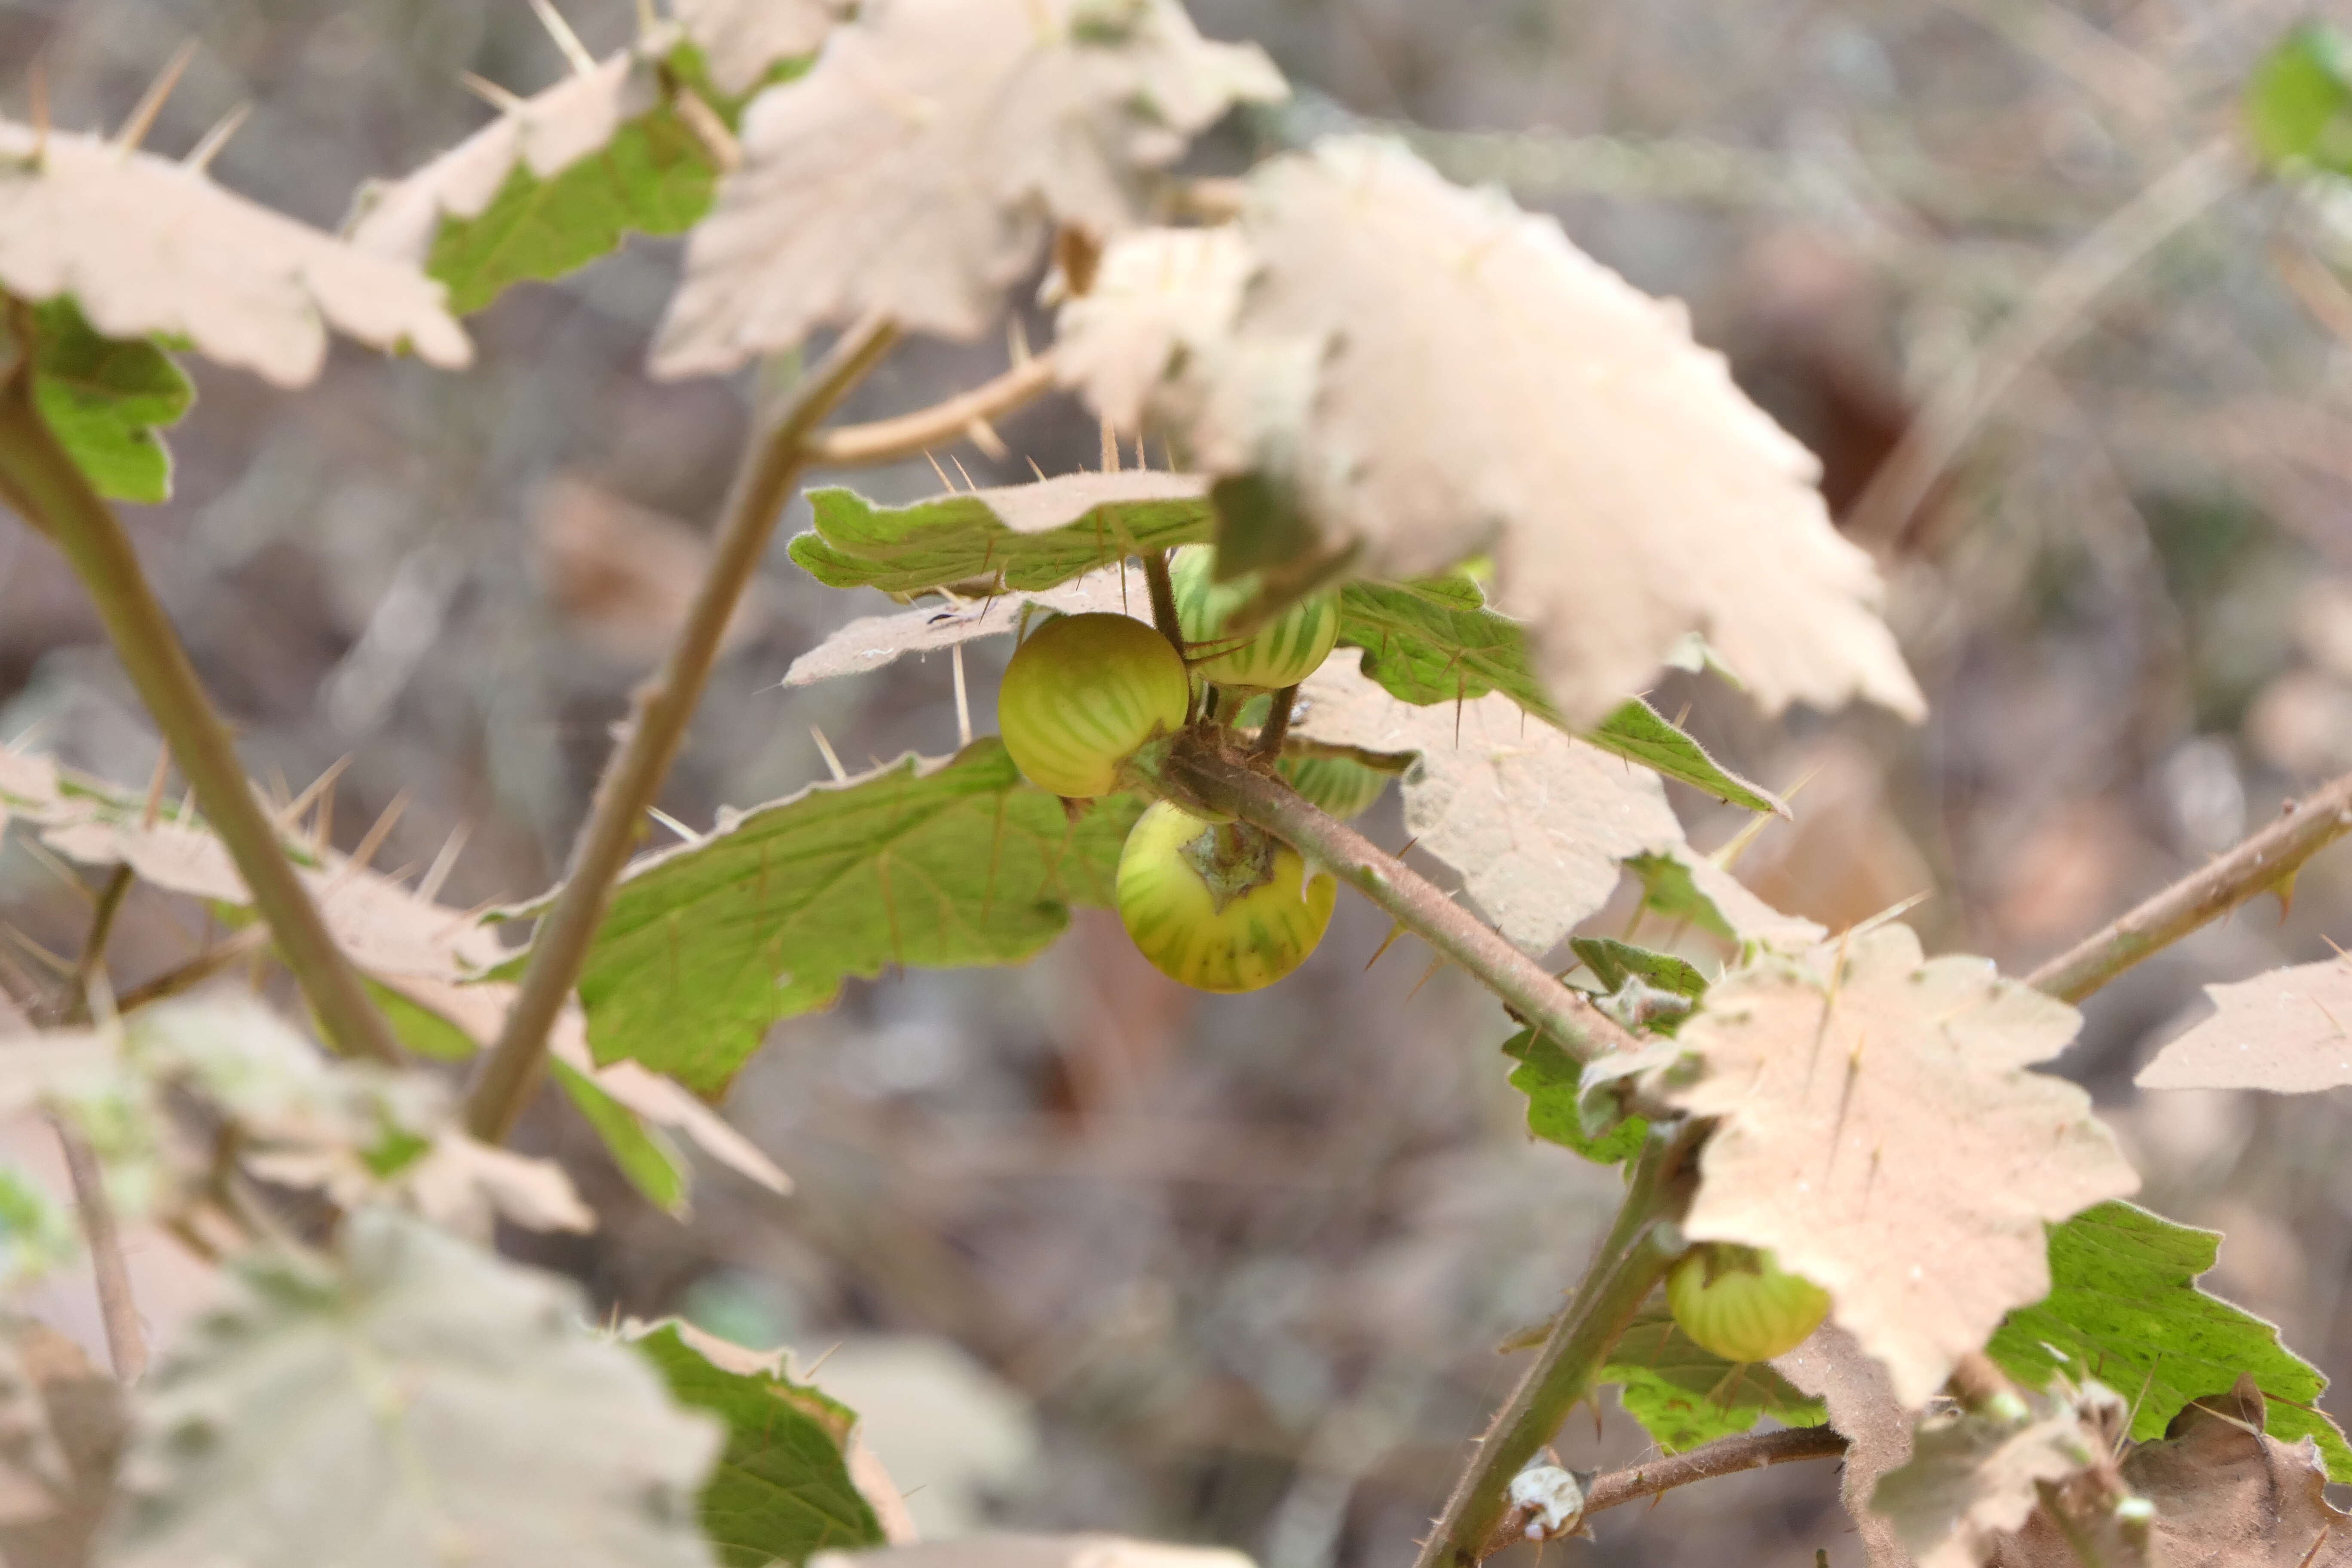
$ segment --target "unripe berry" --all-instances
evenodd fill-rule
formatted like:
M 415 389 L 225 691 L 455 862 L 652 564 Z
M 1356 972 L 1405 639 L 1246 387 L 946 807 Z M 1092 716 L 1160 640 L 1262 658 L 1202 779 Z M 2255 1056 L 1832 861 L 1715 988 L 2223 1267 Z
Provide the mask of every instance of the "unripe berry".
M 1190 687 L 1182 661 L 1161 634 L 1142 622 L 1118 614 L 1087 614 L 1053 618 L 1026 637 L 1010 661 L 998 699 L 999 727 L 1007 750 L 1024 777 L 1060 796 L 1083 799 L 1108 794 L 1116 787 L 1119 765 L 1151 736 L 1181 728 L 1185 721 Z
M 1832 1303 L 1828 1293 L 1813 1282 L 1779 1268 L 1769 1253 L 1729 1244 L 1701 1243 L 1675 1262 L 1667 1274 L 1666 1293 L 1673 1318 L 1686 1336 L 1705 1349 L 1735 1363 L 1766 1362 L 1797 1347 L 1822 1323 Z
M 1287 607 L 1245 639 L 1226 632 L 1227 621 L 1250 597 L 1247 587 L 1213 582 L 1214 551 L 1208 545 L 1190 545 L 1176 551 L 1171 565 L 1171 581 L 1181 626 L 1197 674 L 1216 685 L 1239 690 L 1272 690 L 1297 684 L 1321 665 L 1336 643 L 1340 621 L 1339 595 L 1335 590 L 1316 594 Z
M 1297 967 L 1318 944 L 1330 921 L 1337 885 L 1328 875 L 1309 876 L 1298 852 L 1246 823 L 1209 823 L 1164 800 L 1148 807 L 1125 841 L 1115 887 L 1121 919 L 1136 946 L 1163 973 L 1198 989 L 1222 993 L 1248 992 L 1272 984 Z

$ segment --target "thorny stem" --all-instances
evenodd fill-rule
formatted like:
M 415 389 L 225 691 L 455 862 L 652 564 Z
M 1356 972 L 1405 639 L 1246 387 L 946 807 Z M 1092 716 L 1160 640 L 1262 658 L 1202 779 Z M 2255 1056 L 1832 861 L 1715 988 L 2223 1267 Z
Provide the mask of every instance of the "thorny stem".
M 564 882 L 536 930 L 521 982 L 497 1043 L 485 1057 L 469 1090 L 464 1114 L 468 1132 L 486 1142 L 502 1142 L 539 1078 L 551 1030 L 576 984 L 615 883 L 646 827 L 646 814 L 678 751 L 716 660 L 724 632 L 764 553 L 782 510 L 808 458 L 808 441 L 816 426 L 895 343 L 896 328 L 877 316 L 848 331 L 799 386 L 746 452 L 706 573 L 675 644 L 656 678 L 638 690 L 625 738 L 606 763 Z
M 119 911 L 136 877 L 130 866 L 121 864 L 109 877 L 96 900 L 90 929 L 72 976 L 72 1002 L 76 1023 L 86 1022 L 91 1010 L 89 994 L 91 985 L 103 972 L 104 957 Z
M 868 424 L 831 428 L 815 433 L 804 443 L 809 467 L 848 467 L 880 464 L 917 456 L 928 448 L 965 437 L 975 426 L 1015 410 L 1053 387 L 1056 376 L 1053 353 L 1049 351 L 1016 364 L 987 384 L 914 413 Z
M 254 898 L 287 964 L 330 1039 L 346 1052 L 395 1063 L 402 1058 L 395 1037 L 328 929 L 289 859 L 274 826 L 256 797 L 228 735 L 150 584 L 118 518 L 54 438 L 33 404 L 29 375 L 21 363 L 0 389 L 0 490 L 65 554 L 86 587 L 121 660 Z
M 1272 693 L 1267 718 L 1252 750 L 1253 759 L 1269 763 L 1280 756 L 1288 731 L 1299 688 L 1296 683 Z
M 1600 1253 L 1509 1399 L 1494 1419 L 1421 1551 L 1415 1568 L 1470 1568 L 1509 1542 L 1496 1539 L 1506 1513 L 1506 1493 L 1511 1480 L 1552 1437 L 1572 1407 L 1587 1395 L 1612 1347 L 1671 1263 L 1675 1252 L 1660 1224 L 1675 1215 L 1686 1200 L 1690 1159 L 1701 1131 L 1685 1124 L 1654 1130 L 1630 1173 L 1628 1193 Z
M 1541 1029 L 1579 1062 L 1641 1047 L 1641 1042 L 1434 886 L 1346 825 L 1320 811 L 1281 783 L 1201 743 L 1186 742 L 1170 749 L 1157 772 L 1181 795 L 1262 827 L 1359 891 L 1486 985 L 1526 1022 Z
M 1847 1439 L 1832 1428 L 1823 1426 L 1738 1435 L 1595 1478 L 1586 1491 L 1584 1512 L 1588 1515 L 1699 1481 L 1774 1465 L 1843 1456 L 1848 1447 Z
M 117 1221 L 108 1195 L 100 1162 L 89 1141 L 61 1115 L 52 1120 L 67 1164 L 77 1208 L 89 1247 L 110 1359 L 119 1380 L 129 1385 L 142 1376 L 148 1360 Z
M 2161 891 L 2099 931 L 2030 973 L 2025 983 L 2063 1001 L 2075 1002 L 2099 989 L 2125 970 L 2268 889 L 2285 893 L 2298 869 L 2317 852 L 2352 831 L 2352 773 L 2347 773 L 2288 806 L 2282 817 L 2213 862 Z

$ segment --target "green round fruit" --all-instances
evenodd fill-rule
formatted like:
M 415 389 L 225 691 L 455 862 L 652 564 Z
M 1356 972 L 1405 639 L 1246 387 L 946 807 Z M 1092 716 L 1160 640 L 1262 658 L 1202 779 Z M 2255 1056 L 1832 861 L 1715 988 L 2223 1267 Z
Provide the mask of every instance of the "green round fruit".
M 1145 810 L 1124 843 L 1115 890 L 1122 921 L 1139 951 L 1164 973 L 1197 989 L 1220 993 L 1247 992 L 1270 984 L 1295 970 L 1320 942 L 1333 911 L 1337 883 L 1328 875 L 1309 876 L 1298 852 L 1246 823 L 1212 824 L 1162 800 Z
M 1666 1293 L 1673 1318 L 1685 1334 L 1703 1348 L 1733 1362 L 1760 1363 L 1785 1353 L 1807 1339 L 1824 1319 L 1832 1303 L 1828 1292 L 1808 1279 L 1779 1268 L 1769 1253 L 1731 1244 L 1702 1243 L 1676 1261 L 1667 1274 Z
M 1346 757 L 1319 755 L 1284 756 L 1276 765 L 1281 775 L 1301 796 L 1332 816 L 1344 820 L 1359 816 L 1377 801 L 1392 775 Z
M 1120 764 L 1151 736 L 1181 728 L 1186 716 L 1190 685 L 1182 662 L 1164 637 L 1142 622 L 1118 614 L 1087 614 L 1054 618 L 1024 640 L 1007 667 L 998 700 L 999 727 L 1007 750 L 1024 777 L 1066 799 L 1093 798 L 1113 791 Z
M 1225 632 L 1226 622 L 1252 596 L 1246 585 L 1213 582 L 1214 551 L 1208 545 L 1192 545 L 1177 550 L 1171 567 L 1179 621 L 1197 673 L 1218 686 L 1246 691 L 1274 690 L 1297 684 L 1322 664 L 1336 643 L 1341 616 L 1338 592 L 1318 593 L 1292 605 L 1246 639 Z

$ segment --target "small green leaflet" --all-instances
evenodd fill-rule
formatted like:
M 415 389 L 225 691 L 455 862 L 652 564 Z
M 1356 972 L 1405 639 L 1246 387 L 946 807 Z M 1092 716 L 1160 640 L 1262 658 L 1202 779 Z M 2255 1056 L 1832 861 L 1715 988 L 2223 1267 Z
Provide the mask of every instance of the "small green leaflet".
M 550 1060 L 554 1078 L 605 1145 L 606 1150 L 630 1184 L 650 1201 L 672 1215 L 685 1214 L 690 1194 L 690 1168 L 682 1152 L 663 1130 L 644 1121 L 604 1091 L 592 1078 L 563 1061 Z
M 2215 1264 L 2221 1234 L 2180 1226 L 2125 1202 L 2110 1200 L 2050 1228 L 2051 1294 L 2041 1302 L 2009 1313 L 1987 1352 L 2012 1378 L 2039 1388 L 2061 1373 L 2076 1381 L 2095 1377 L 2135 1403 L 2134 1439 L 2159 1438 L 2175 1415 L 2190 1401 L 2228 1392 L 2241 1373 L 2252 1374 L 2268 1397 L 2268 1433 L 2284 1442 L 2311 1435 L 2322 1452 L 2330 1479 L 2352 1481 L 2352 1449 L 2335 1423 L 2315 1407 L 2327 1379 L 2280 1343 L 2276 1327 L 2197 1289 L 2194 1280 Z
M 1606 937 L 1571 938 L 1570 948 L 1608 991 L 1621 990 L 1628 979 L 1638 979 L 1664 991 L 1695 999 L 1704 995 L 1708 983 L 1695 966 L 1678 957 Z
M 1124 474 L 1073 474 L 1024 486 L 940 497 L 902 507 L 881 507 L 844 488 L 821 489 L 809 493 L 816 527 L 793 540 L 789 552 L 795 562 L 830 587 L 870 586 L 901 597 L 954 586 L 978 593 L 1049 588 L 1124 557 L 1210 539 L 1215 516 L 1197 483 L 1160 472 L 1130 472 Z
M 36 334 L 33 384 L 35 405 L 53 434 L 102 496 L 123 500 L 153 504 L 168 500 L 171 487 L 171 455 L 155 432 L 182 419 L 194 400 L 193 386 L 175 363 L 151 341 L 106 339 L 89 325 L 69 296 L 61 295 L 32 308 Z
M 1422 706 L 1471 700 L 1499 689 L 1536 719 L 1556 722 L 1556 711 L 1529 667 L 1525 627 L 1488 608 L 1475 581 L 1454 574 L 1403 584 L 1352 581 L 1342 588 L 1340 644 L 1364 648 L 1363 671 L 1400 700 Z M 1622 704 L 1583 738 L 1591 743 L 1733 805 L 1765 813 L 1782 809 L 1774 796 L 1724 769 L 1695 741 L 1636 698 Z
M 716 1415 L 726 1424 L 729 1440 L 699 1501 L 703 1530 L 723 1568 L 764 1568 L 774 1562 L 801 1565 L 812 1552 L 882 1545 L 885 1537 L 872 1509 L 852 1480 L 844 1455 L 856 1419 L 852 1412 L 814 1388 L 794 1384 L 751 1353 L 694 1334 L 710 1348 L 708 1354 L 672 1321 L 635 1339 L 634 1345 L 661 1371 L 679 1404 Z
M 1620 1385 L 1620 1403 L 1668 1454 L 1685 1451 L 1714 1439 L 1748 1432 L 1759 1417 L 1769 1415 L 1790 1426 L 1816 1426 L 1828 1419 L 1823 1403 L 1807 1398 L 1768 1363 L 1733 1363 L 1698 1346 L 1678 1329 L 1662 1300 L 1654 1300 L 1628 1325 L 1595 1381 Z
M 2296 27 L 2259 62 L 2249 78 L 2243 106 L 2249 134 L 2265 163 L 2279 171 L 2306 167 L 2352 176 L 2352 39 L 2337 27 L 2312 20 Z
M 1586 1134 L 1578 1107 L 1581 1079 L 1580 1065 L 1548 1037 L 1530 1027 L 1517 1033 L 1502 1046 L 1503 1053 L 1520 1064 L 1511 1074 L 1509 1083 L 1528 1097 L 1528 1129 L 1536 1136 L 1561 1145 L 1588 1159 L 1602 1164 L 1617 1164 L 1640 1149 L 1647 1134 L 1648 1123 L 1640 1118 L 1626 1118 L 1595 1139 Z
M 1056 799 L 1023 780 L 998 740 L 986 736 L 944 763 L 908 757 L 847 782 L 820 784 L 725 823 L 707 838 L 639 863 L 619 885 L 580 983 L 597 1061 L 634 1058 L 706 1094 L 722 1089 L 774 1020 L 830 1006 L 847 977 L 875 978 L 892 964 L 933 967 L 1017 963 L 1036 954 L 1066 928 L 1071 903 L 1108 905 L 1120 847 L 1142 804 L 1126 795 L 1104 798 L 1073 823 Z
M 1672 921 L 1689 924 L 1736 942 L 1741 936 L 1711 899 L 1698 888 L 1687 865 L 1671 856 L 1646 854 L 1630 858 L 1622 864 L 1643 884 L 1643 907 Z

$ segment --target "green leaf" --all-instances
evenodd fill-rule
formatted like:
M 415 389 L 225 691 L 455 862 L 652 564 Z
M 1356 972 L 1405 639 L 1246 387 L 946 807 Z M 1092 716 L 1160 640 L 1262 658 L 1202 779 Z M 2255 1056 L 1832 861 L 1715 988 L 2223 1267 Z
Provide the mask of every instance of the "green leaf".
M 2256 65 L 2249 79 L 2243 106 L 2250 135 L 2264 162 L 2275 171 L 2309 166 L 2339 174 L 2352 174 L 2352 40 L 2338 27 L 2313 20 L 2294 28 Z
M 464 1561 L 507 1568 L 706 1568 L 712 1558 L 695 1524 L 693 1500 L 721 1446 L 717 1422 L 677 1408 L 656 1371 L 625 1347 L 593 1336 L 581 1324 L 586 1303 L 570 1282 L 513 1265 L 402 1214 L 362 1208 L 341 1224 L 340 1257 L 267 1253 L 237 1265 L 223 1302 L 183 1331 L 171 1361 L 136 1392 L 135 1429 L 100 1560 L 113 1568 L 183 1568 L 197 1563 L 267 1565 L 331 1563 L 359 1568 L 446 1563 L 459 1542 Z
M 1156 471 L 1109 474 L 1071 474 L 1029 485 L 940 497 L 900 508 L 881 507 L 845 489 L 822 489 L 809 494 L 816 527 L 791 542 L 791 558 L 831 587 L 871 586 L 902 597 L 953 586 L 983 593 L 1048 588 L 1127 556 L 1210 539 L 1215 516 L 1195 480 Z
M 779 1562 L 799 1565 L 815 1551 L 881 1545 L 885 1538 L 873 1510 L 850 1477 L 845 1456 L 855 1417 L 852 1412 L 814 1388 L 795 1384 L 782 1374 L 775 1358 L 761 1358 L 668 1321 L 634 1340 L 634 1345 L 661 1371 L 679 1404 L 717 1415 L 728 1426 L 727 1446 L 699 1500 L 703 1529 L 725 1568 L 761 1568 Z
M 2124 1202 L 2110 1200 L 2049 1228 L 2052 1293 L 2041 1302 L 2010 1312 L 1988 1346 L 1988 1352 L 2012 1378 L 2039 1388 L 2061 1373 L 2074 1382 L 2095 1377 L 2137 1405 L 2132 1437 L 2144 1441 L 2160 1437 L 2174 1416 L 2189 1402 L 2229 1391 L 2242 1373 L 2252 1375 L 2268 1399 L 2268 1432 L 2284 1442 L 2311 1435 L 2322 1451 L 2331 1480 L 2352 1480 L 2352 1451 L 2336 1423 L 2314 1407 L 2327 1382 L 2316 1369 L 2281 1345 L 2276 1327 L 2196 1288 L 2195 1279 L 2215 1264 L 2221 1234 L 2180 1226 Z
M 151 341 L 107 339 L 89 326 L 70 296 L 60 295 L 33 308 L 35 332 L 33 391 L 36 406 L 54 435 L 101 494 L 118 500 L 155 504 L 168 499 L 171 486 L 171 455 L 155 432 L 182 419 L 194 400 L 194 387 L 174 362 Z
M 14 1288 L 35 1280 L 73 1258 L 79 1245 L 79 1233 L 71 1213 L 28 1174 L 10 1164 L 0 1164 L 0 1288 Z
M 1558 715 L 1529 665 L 1526 631 L 1521 624 L 1489 609 L 1475 581 L 1456 574 L 1402 584 L 1355 580 L 1343 586 L 1340 643 L 1364 648 L 1363 671 L 1400 700 L 1423 706 L 1478 698 L 1500 690 L 1535 718 L 1556 723 Z M 1718 765 L 1699 743 L 1636 698 L 1619 705 L 1584 740 L 1733 805 L 1766 813 L 1782 809 L 1776 798 Z
M 1643 884 L 1643 908 L 1675 921 L 1687 923 L 1731 941 L 1739 941 L 1739 933 L 1710 898 L 1698 888 L 1688 865 L 1675 857 L 1646 853 L 1628 858 L 1622 864 Z
M 1610 992 L 1619 991 L 1629 978 L 1637 978 L 1664 990 L 1695 999 L 1704 996 L 1708 982 L 1692 964 L 1680 958 L 1612 939 L 1579 937 L 1571 939 L 1570 948 Z
M 448 309 L 457 315 L 478 310 L 517 281 L 558 278 L 618 248 L 629 232 L 660 236 L 683 233 L 709 211 L 719 174 L 708 150 L 674 108 L 665 101 L 634 120 L 623 122 L 604 147 L 542 179 L 519 160 L 488 206 L 473 218 L 445 216 L 436 233 L 425 270 L 448 286 Z
M 847 977 L 875 978 L 892 964 L 940 967 L 1023 963 L 1064 930 L 1071 903 L 1109 905 L 1119 848 L 1142 804 L 1126 795 L 1104 798 L 1073 823 L 1058 800 L 1023 780 L 998 740 L 986 736 L 944 763 L 908 757 L 847 782 L 824 784 L 726 822 L 709 837 L 639 863 L 621 882 L 591 951 L 580 986 L 597 1061 L 634 1058 L 706 1094 L 722 1089 L 775 1020 L 830 1006 Z
M 1578 1106 L 1582 1070 L 1578 1063 L 1549 1037 L 1529 1027 L 1515 1035 L 1501 1047 L 1505 1055 L 1522 1064 L 1512 1072 L 1509 1083 L 1528 1097 L 1528 1129 L 1536 1136 L 1559 1144 L 1599 1163 L 1616 1164 L 1640 1149 L 1647 1132 L 1647 1122 L 1639 1118 L 1625 1118 L 1597 1137 L 1588 1136 Z
M 1678 1329 L 1662 1300 L 1654 1300 L 1624 1330 L 1595 1381 L 1619 1384 L 1621 1404 L 1667 1453 L 1682 1452 L 1712 1440 L 1749 1431 L 1759 1417 L 1769 1415 L 1790 1426 L 1820 1426 L 1828 1417 L 1822 1402 L 1808 1398 L 1767 1363 L 1733 1363 L 1698 1346 Z
M 470 1059 L 478 1049 L 477 1041 L 460 1026 L 393 986 L 362 975 L 362 983 L 405 1049 L 436 1061 L 461 1061 Z
M 651 1126 L 601 1089 L 592 1078 L 559 1059 L 550 1061 L 556 1080 L 603 1142 L 609 1154 L 633 1186 L 656 1205 L 675 1215 L 686 1211 L 690 1194 L 690 1169 L 681 1151 L 660 1129 Z

